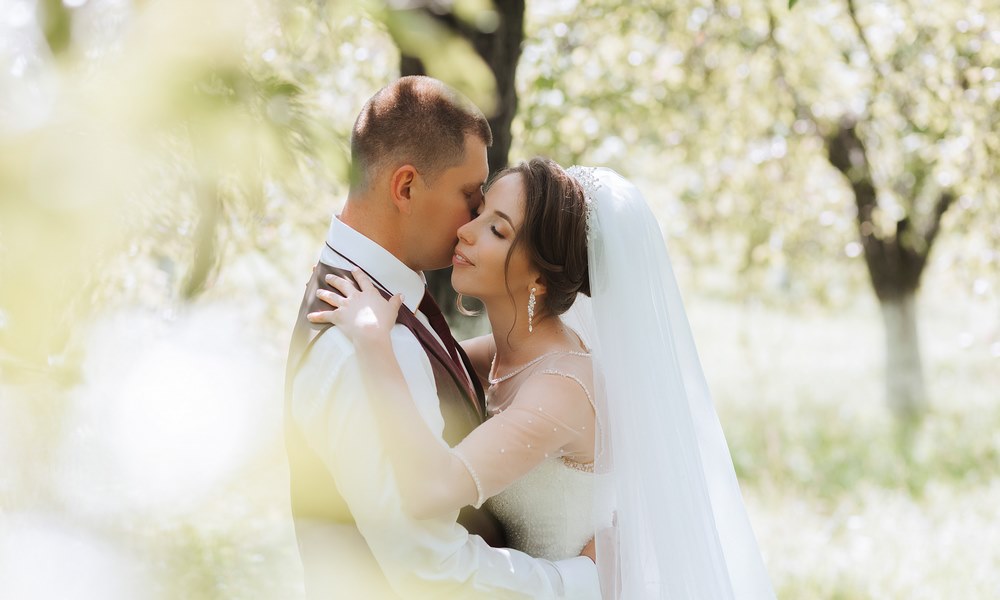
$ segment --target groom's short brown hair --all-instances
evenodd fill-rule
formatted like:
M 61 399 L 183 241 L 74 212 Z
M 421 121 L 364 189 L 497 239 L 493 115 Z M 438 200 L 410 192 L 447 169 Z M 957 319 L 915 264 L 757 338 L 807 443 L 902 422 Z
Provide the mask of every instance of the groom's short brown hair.
M 354 125 L 351 138 L 351 192 L 363 192 L 369 188 L 376 174 L 388 166 L 394 169 L 405 164 L 411 164 L 427 179 L 431 181 L 446 168 L 460 164 L 464 160 L 466 135 L 477 136 L 488 148 L 492 143 L 492 133 L 484 114 L 465 97 L 438 80 L 423 76 L 408 76 L 399 79 L 378 92 L 365 104 Z

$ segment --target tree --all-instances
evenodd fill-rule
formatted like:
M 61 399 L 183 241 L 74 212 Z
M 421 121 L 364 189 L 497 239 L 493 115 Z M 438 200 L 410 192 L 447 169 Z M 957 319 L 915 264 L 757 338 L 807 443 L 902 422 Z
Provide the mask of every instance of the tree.
M 787 310 L 816 301 L 849 306 L 859 286 L 871 286 L 882 309 L 886 338 L 886 384 L 888 405 L 901 422 L 913 421 L 926 404 L 913 301 L 932 249 L 941 232 L 964 230 L 983 239 L 996 230 L 997 192 L 993 184 L 1000 147 L 1000 114 L 997 110 L 1000 11 L 985 3 L 940 2 L 918 9 L 903 0 L 855 9 L 854 3 L 798 3 L 789 13 L 784 2 L 651 2 L 640 7 L 601 0 L 582 0 L 571 14 L 551 10 L 533 18 L 529 48 L 521 62 L 523 106 L 513 128 L 518 152 L 550 154 L 559 161 L 607 164 L 646 184 L 652 200 L 671 212 L 663 224 L 678 261 L 692 263 L 689 272 L 703 292 L 778 304 Z M 723 269 L 729 276 L 696 281 L 712 268 Z
M 910 214 L 904 215 L 884 232 L 876 227 L 879 209 L 878 194 L 866 147 L 857 132 L 858 124 L 854 119 L 847 118 L 826 138 L 830 163 L 846 177 L 852 190 L 857 208 L 857 226 L 868 272 L 881 308 L 886 334 L 886 367 L 887 399 L 890 407 L 899 419 L 906 423 L 916 422 L 926 407 L 927 401 L 917 324 L 915 299 L 929 255 L 941 226 L 941 220 L 956 198 L 954 192 L 948 189 L 937 191 L 933 209 L 924 228 L 915 228 Z M 905 198 L 911 206 L 915 205 L 926 184 L 926 171 L 919 171 L 920 183 L 911 188 L 913 196 Z
M 913 41 L 900 37 L 877 53 L 870 39 L 871 32 L 882 34 L 877 18 L 865 26 L 854 0 L 845 0 L 847 15 L 863 58 L 859 60 L 868 70 L 866 101 L 861 111 L 848 111 L 832 126 L 821 124 L 829 163 L 846 178 L 856 207 L 856 224 L 867 271 L 881 310 L 885 329 L 886 395 L 889 407 L 903 425 L 915 425 L 927 407 L 927 393 L 917 325 L 916 297 L 928 259 L 942 226 L 942 220 L 957 198 L 960 179 L 954 171 L 954 159 L 974 164 L 974 152 L 990 156 L 996 143 L 996 119 L 988 109 L 984 112 L 976 93 L 969 93 L 968 73 L 979 73 L 986 67 L 974 41 L 988 32 L 965 26 L 972 36 L 948 36 L 939 23 L 910 13 L 907 20 L 912 27 Z M 944 65 L 929 60 L 931 48 L 940 43 L 954 43 L 956 51 L 940 53 Z M 968 129 L 974 123 L 995 134 L 980 136 Z M 964 183 L 968 192 L 977 193 L 975 180 Z M 808 109 L 799 104 L 800 111 L 817 121 Z M 873 149 L 888 156 L 873 158 Z M 964 147 L 956 152 L 948 148 L 957 144 Z

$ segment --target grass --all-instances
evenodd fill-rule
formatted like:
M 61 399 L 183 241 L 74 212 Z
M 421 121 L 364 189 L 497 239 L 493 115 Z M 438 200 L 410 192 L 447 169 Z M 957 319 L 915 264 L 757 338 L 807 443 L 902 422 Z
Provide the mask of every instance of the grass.
M 780 599 L 884 599 L 992 598 L 1000 595 L 1000 527 L 995 519 L 1000 501 L 1000 422 L 1000 359 L 992 355 L 990 341 L 969 348 L 957 342 L 966 328 L 945 300 L 930 297 L 923 300 L 921 325 L 931 408 L 913 434 L 909 452 L 902 450 L 899 435 L 882 398 L 881 331 L 876 306 L 864 300 L 848 310 L 832 312 L 779 310 L 706 301 L 689 305 L 692 323 L 753 521 Z

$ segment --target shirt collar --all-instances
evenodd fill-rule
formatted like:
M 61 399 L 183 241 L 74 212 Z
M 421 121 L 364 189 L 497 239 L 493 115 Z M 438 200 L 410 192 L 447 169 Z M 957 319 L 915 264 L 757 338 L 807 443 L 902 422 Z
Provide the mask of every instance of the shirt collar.
M 423 273 L 412 270 L 388 251 L 364 235 L 340 220 L 338 216 L 333 216 L 327 236 L 327 243 L 366 271 L 391 293 L 402 293 L 405 299 L 404 303 L 412 312 L 416 313 L 425 291 L 426 281 Z M 345 260 L 324 246 L 321 261 L 332 266 L 344 266 Z

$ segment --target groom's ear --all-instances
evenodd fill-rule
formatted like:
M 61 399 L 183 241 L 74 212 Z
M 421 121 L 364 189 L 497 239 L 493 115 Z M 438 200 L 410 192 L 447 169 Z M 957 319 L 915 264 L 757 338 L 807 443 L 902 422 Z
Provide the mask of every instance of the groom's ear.
M 401 213 L 406 215 L 410 215 L 412 211 L 412 198 L 419 174 L 413 166 L 408 164 L 404 164 L 398 168 L 392 173 L 390 181 L 390 197 L 392 202 Z

